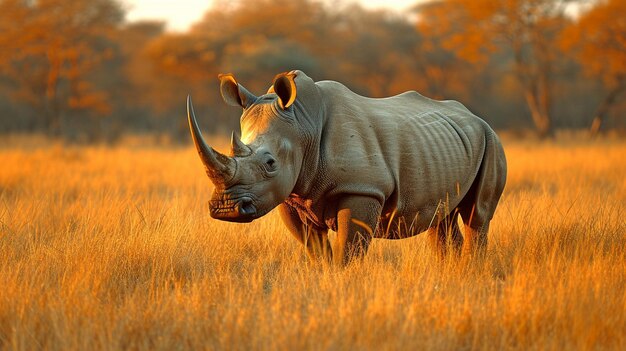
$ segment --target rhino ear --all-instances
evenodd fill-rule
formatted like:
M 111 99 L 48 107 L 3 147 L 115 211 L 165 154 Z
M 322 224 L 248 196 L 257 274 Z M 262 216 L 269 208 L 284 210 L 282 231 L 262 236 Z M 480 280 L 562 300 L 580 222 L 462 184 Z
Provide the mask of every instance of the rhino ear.
M 280 108 L 285 109 L 291 106 L 294 102 L 296 98 L 297 92 L 297 88 L 294 80 L 296 76 L 295 71 L 278 74 L 274 79 L 273 88 L 279 99 Z
M 217 76 L 220 81 L 220 92 L 222 96 L 224 101 L 229 105 L 234 106 L 239 106 L 245 109 L 251 105 L 257 98 L 240 84 L 238 84 L 233 74 L 221 74 Z

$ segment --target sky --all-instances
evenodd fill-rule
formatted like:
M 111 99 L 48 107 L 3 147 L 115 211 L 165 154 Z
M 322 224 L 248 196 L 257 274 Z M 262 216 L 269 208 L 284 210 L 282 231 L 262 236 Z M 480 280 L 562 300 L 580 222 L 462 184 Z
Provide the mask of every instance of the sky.
M 130 21 L 149 19 L 165 20 L 169 30 L 180 31 L 184 31 L 188 29 L 190 25 L 201 19 L 206 10 L 212 5 L 213 1 L 209 0 L 122 0 L 128 10 L 127 19 Z M 403 10 L 414 5 L 420 0 L 355 0 L 364 7 L 370 9 L 374 9 L 387 8 L 397 10 Z

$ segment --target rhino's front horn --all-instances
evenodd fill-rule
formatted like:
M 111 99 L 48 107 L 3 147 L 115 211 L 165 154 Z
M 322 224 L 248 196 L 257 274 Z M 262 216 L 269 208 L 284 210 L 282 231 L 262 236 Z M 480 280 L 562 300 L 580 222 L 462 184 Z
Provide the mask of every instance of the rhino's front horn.
M 206 169 L 207 174 L 214 183 L 224 183 L 233 178 L 235 172 L 236 164 L 235 160 L 214 150 L 212 147 L 208 146 L 204 140 L 196 119 L 190 95 L 187 99 L 187 107 L 189 126 L 193 140 L 199 155 Z
M 248 156 L 252 154 L 252 149 L 240 140 L 238 136 L 236 135 L 234 131 L 233 131 L 231 135 L 231 152 L 233 156 L 243 157 Z

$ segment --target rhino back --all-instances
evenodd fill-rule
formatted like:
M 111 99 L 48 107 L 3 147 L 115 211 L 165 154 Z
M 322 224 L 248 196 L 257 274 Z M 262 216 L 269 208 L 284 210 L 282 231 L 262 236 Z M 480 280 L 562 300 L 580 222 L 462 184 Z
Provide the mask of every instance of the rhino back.
M 486 123 L 456 101 L 437 101 L 429 99 L 415 92 L 408 92 L 393 97 L 376 99 L 359 96 L 338 83 L 328 82 L 318 82 L 324 98 L 326 113 L 320 149 L 322 184 L 320 189 L 328 199 L 350 193 L 378 198 L 384 206 L 383 217 L 394 211 L 400 216 L 412 221 L 417 217 L 416 225 L 421 227 L 428 226 L 437 210 L 444 207 L 455 208 L 468 191 L 478 171 L 484 152 Z

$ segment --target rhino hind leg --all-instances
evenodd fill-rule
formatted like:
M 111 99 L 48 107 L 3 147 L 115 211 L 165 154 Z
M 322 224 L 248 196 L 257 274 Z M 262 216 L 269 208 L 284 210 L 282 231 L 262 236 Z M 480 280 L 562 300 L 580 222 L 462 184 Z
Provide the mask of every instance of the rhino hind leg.
M 463 256 L 468 257 L 483 258 L 486 254 L 488 239 L 489 222 L 485 222 L 481 227 L 477 228 L 466 223 L 464 230 L 465 236 L 465 241 L 463 247 Z
M 433 227 L 428 230 L 428 237 L 432 248 L 439 259 L 444 259 L 451 254 L 454 259 L 460 256 L 463 245 L 464 239 L 458 224 L 458 214 L 456 211 L 439 222 L 437 226 Z
M 465 241 L 462 253 L 472 256 L 482 256 L 486 253 L 489 225 L 503 191 L 505 185 L 507 169 L 504 151 L 494 132 L 488 129 L 485 136 L 486 143 L 484 155 L 477 175 L 470 189 L 457 208 L 464 223 L 464 233 Z
M 457 208 L 457 210 L 460 215 L 464 225 L 464 242 L 462 252 L 464 257 L 481 257 L 485 255 L 488 242 L 488 238 L 489 224 L 494 212 L 499 196 L 493 201 L 488 201 L 484 193 L 480 194 L 480 188 L 481 180 L 477 179 L 468 194 Z

